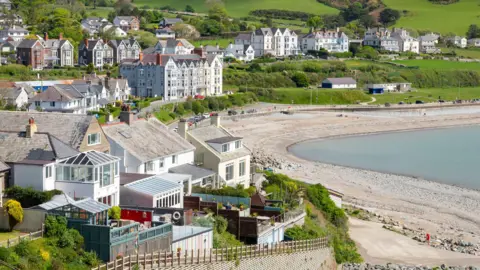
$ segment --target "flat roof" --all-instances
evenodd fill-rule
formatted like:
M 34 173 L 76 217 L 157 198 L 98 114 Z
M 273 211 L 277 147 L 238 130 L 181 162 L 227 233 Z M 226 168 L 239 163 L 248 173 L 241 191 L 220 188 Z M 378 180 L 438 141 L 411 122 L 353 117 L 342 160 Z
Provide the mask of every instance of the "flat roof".
M 190 175 L 167 173 L 157 175 L 146 178 L 124 185 L 125 188 L 128 188 L 141 193 L 150 195 L 155 196 L 167 192 L 178 189 L 183 189 L 183 181 L 187 180 L 191 177 Z
M 209 227 L 189 226 L 174 226 L 176 225 L 172 226 L 172 242 L 176 242 L 208 232 L 213 230 Z
M 184 165 L 177 166 L 169 169 L 169 172 L 178 174 L 182 174 L 191 175 L 193 180 L 204 178 L 216 174 L 214 171 L 203 168 L 190 164 L 182 164 Z

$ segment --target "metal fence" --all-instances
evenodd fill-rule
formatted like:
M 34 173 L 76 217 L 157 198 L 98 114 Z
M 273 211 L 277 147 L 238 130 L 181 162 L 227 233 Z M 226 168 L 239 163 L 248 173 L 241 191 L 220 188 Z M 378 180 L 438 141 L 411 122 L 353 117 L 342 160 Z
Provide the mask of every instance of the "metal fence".
M 0 242 L 0 246 L 9 248 L 16 245 L 21 242 L 20 241 L 24 240 L 28 240 L 30 241 L 38 239 L 42 237 L 43 237 L 43 230 L 39 230 L 41 231 L 31 232 L 27 234 L 12 238 L 8 239 L 5 241 Z
M 328 238 L 319 238 L 317 239 L 283 242 L 267 245 L 254 245 L 224 248 L 182 251 L 160 252 L 155 252 L 144 254 L 139 254 L 132 256 L 122 257 L 105 264 L 100 265 L 92 270 L 114 270 L 131 269 L 136 265 L 140 266 L 144 269 L 154 269 L 162 267 L 168 267 L 184 265 L 189 265 L 240 260 L 248 258 L 262 257 L 266 256 L 282 254 L 288 254 L 305 251 L 323 249 L 328 248 Z

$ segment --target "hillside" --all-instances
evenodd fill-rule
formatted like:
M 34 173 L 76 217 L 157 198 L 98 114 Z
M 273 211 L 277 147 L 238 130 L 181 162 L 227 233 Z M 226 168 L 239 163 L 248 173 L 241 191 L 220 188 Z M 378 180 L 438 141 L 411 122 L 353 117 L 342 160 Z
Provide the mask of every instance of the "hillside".
M 383 0 L 383 1 L 387 7 L 401 11 L 405 10 L 409 11 L 408 15 L 404 16 L 397 22 L 396 26 L 417 29 L 422 29 L 436 31 L 445 34 L 451 32 L 460 35 L 465 35 L 467 29 L 470 24 L 480 23 L 480 19 L 477 17 L 479 14 L 479 4 L 478 0 L 461 0 L 457 3 L 448 5 L 444 5 L 434 4 L 427 0 Z
M 233 17 L 243 17 L 248 15 L 250 11 L 258 9 L 280 9 L 296 11 L 300 11 L 318 14 L 336 14 L 340 11 L 338 10 L 320 3 L 315 0 L 300 0 L 296 1 L 282 0 L 225 0 L 224 3 L 229 15 Z M 148 0 L 137 0 L 133 3 L 140 7 L 147 5 L 150 7 L 162 7 L 169 6 L 179 10 L 183 10 L 187 4 L 191 5 L 195 10 L 197 12 L 208 12 L 208 1 L 202 0 L 166 0 L 162 1 Z

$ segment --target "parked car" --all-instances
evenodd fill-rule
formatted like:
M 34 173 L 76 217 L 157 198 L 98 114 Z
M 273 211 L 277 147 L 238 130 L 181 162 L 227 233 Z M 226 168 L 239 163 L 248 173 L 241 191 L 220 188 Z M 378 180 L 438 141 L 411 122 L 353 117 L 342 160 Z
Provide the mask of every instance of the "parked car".
M 446 101 L 439 99 L 441 100 L 438 100 L 439 103 L 444 103 Z
M 390 107 L 391 105 L 391 104 L 387 102 L 388 103 L 383 104 L 386 106 L 384 107 Z
M 238 114 L 238 112 L 234 110 L 229 110 L 228 113 L 229 116 L 236 115 Z
M 400 105 L 406 104 L 402 101 L 401 101 L 397 104 Z
M 205 117 L 203 118 L 206 119 L 210 117 L 212 115 L 209 113 L 205 113 L 201 116 Z
M 251 109 L 247 110 L 247 113 L 255 113 L 258 111 L 255 109 Z
M 424 104 L 424 102 L 420 100 L 416 100 L 415 104 Z

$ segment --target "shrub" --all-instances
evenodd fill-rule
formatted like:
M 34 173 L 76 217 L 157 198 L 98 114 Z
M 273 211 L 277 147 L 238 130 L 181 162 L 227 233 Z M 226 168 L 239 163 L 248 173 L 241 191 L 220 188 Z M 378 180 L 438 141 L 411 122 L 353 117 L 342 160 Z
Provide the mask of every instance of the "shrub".
M 45 220 L 45 235 L 48 237 L 59 237 L 65 234 L 67 230 L 67 220 L 65 217 L 59 216 L 48 215 Z
M 86 264 L 92 267 L 94 267 L 98 266 L 99 262 L 99 260 L 96 253 L 94 251 L 90 251 L 88 252 L 84 252 L 82 256 L 82 261 Z
M 62 194 L 62 191 L 58 190 L 42 191 L 37 191 L 30 187 L 24 188 L 18 186 L 15 186 L 5 189 L 4 194 L 5 192 L 6 197 L 11 198 L 19 202 L 24 208 L 28 208 L 50 201 L 53 196 L 56 195 Z
M 214 220 L 214 228 L 217 233 L 221 233 L 225 232 L 228 226 L 228 220 L 221 216 L 216 216 Z
M 171 112 L 170 114 L 169 112 L 169 117 L 173 119 L 176 119 L 177 115 L 175 113 Z
M 292 79 L 295 83 L 297 87 L 306 87 L 309 85 L 308 80 L 308 79 L 305 73 L 301 72 L 295 72 L 293 76 L 292 75 Z
M 108 211 L 108 217 L 111 219 L 117 220 L 121 218 L 121 208 L 118 206 L 112 206 Z
M 192 111 L 196 114 L 203 113 L 205 109 L 201 104 L 200 101 L 197 100 L 192 103 Z
M 285 235 L 294 240 L 303 240 L 314 239 L 320 237 L 318 233 L 313 230 L 305 230 L 307 229 L 300 227 L 302 226 L 295 225 L 294 227 L 290 228 L 285 231 Z
M 337 207 L 334 202 L 330 199 L 328 190 L 320 184 L 315 184 L 317 185 L 312 185 L 307 188 L 307 196 L 311 203 L 317 208 L 322 210 L 328 220 L 334 225 L 338 227 L 346 228 L 347 226 L 348 219 L 343 210 Z
M 175 113 L 180 114 L 178 115 L 182 115 L 185 114 L 185 110 L 183 105 L 184 104 L 180 103 L 175 107 Z
M 8 200 L 4 206 L 5 209 L 9 219 L 9 230 L 12 231 L 15 225 L 22 222 L 24 216 L 23 209 L 21 205 L 18 201 L 14 200 L 10 199 L 12 200 Z
M 57 246 L 61 248 L 72 248 L 74 245 L 75 244 L 74 239 L 70 233 L 64 233 L 59 237 L 57 242 Z

